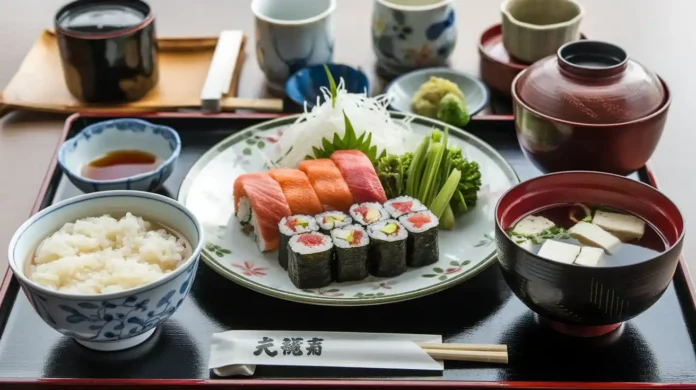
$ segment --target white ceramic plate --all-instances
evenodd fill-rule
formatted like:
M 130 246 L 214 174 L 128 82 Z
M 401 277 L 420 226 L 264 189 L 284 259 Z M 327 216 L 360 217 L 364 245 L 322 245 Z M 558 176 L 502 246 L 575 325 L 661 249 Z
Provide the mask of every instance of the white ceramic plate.
M 517 175 L 509 164 L 490 146 L 474 136 L 460 130 L 450 129 L 449 141 L 461 147 L 466 156 L 480 165 L 483 183 L 476 207 L 456 219 L 455 228 L 449 231 L 441 230 L 439 234 L 440 261 L 433 265 L 410 269 L 399 277 L 385 278 L 370 277 L 358 282 L 334 283 L 325 288 L 301 290 L 293 285 L 284 269 L 277 262 L 277 251 L 263 254 L 259 251 L 252 237 L 244 233 L 238 224 L 228 230 L 227 224 L 234 211 L 233 182 L 242 173 L 265 170 L 265 156 L 273 160 L 280 156 L 277 140 L 284 130 L 296 120 L 298 116 L 289 116 L 260 124 L 230 136 L 215 146 L 200 158 L 192 168 L 182 184 L 178 199 L 198 217 L 203 226 L 207 243 L 203 248 L 202 258 L 211 268 L 226 278 L 256 291 L 280 298 L 298 302 L 324 305 L 353 306 L 379 304 L 408 300 L 443 290 L 472 277 L 495 262 L 495 246 L 493 241 L 495 204 L 503 192 L 519 182 Z M 445 124 L 422 117 L 415 117 L 411 125 L 414 130 L 425 135 L 434 127 L 443 128 Z M 404 119 L 404 114 L 391 112 L 393 119 Z
M 392 109 L 407 113 L 411 113 L 411 100 L 413 96 L 423 83 L 429 80 L 431 76 L 447 79 L 457 85 L 464 95 L 469 115 L 472 116 L 478 113 L 488 104 L 489 98 L 489 94 L 487 88 L 480 80 L 473 76 L 447 68 L 443 67 L 441 68 L 428 68 L 411 72 L 403 75 L 393 80 L 385 89 L 384 93 L 391 96 L 392 100 L 390 105 Z

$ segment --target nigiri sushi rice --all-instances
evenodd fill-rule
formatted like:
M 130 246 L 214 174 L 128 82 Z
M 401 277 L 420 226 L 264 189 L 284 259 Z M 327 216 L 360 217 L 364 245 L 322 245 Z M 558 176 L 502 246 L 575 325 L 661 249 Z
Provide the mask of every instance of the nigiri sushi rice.
M 403 215 L 413 212 L 419 211 L 423 211 L 428 210 L 419 200 L 409 196 L 399 196 L 401 197 L 394 198 L 387 201 L 384 205 L 385 210 L 387 211 L 392 218 L 397 218 L 397 219 Z
M 375 202 L 367 202 L 363 203 L 355 204 L 350 207 L 350 215 L 354 220 L 364 226 L 366 226 L 384 220 L 388 218 L 388 214 L 380 204 Z
M 286 270 L 288 266 L 288 250 L 287 245 L 290 238 L 297 234 L 319 231 L 319 227 L 314 217 L 307 215 L 295 215 L 293 216 L 285 217 L 279 222 L 278 226 L 280 234 L 280 243 L 278 256 L 279 264 Z

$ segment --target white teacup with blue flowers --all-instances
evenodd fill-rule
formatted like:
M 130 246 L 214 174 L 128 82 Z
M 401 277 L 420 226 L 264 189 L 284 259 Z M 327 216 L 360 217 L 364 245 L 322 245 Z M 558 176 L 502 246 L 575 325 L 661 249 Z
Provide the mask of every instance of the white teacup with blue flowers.
M 372 27 L 373 48 L 378 59 L 378 64 L 381 69 L 394 74 L 402 73 L 412 69 L 444 65 L 450 56 L 456 43 L 457 33 L 455 18 L 455 12 L 452 0 L 374 0 Z

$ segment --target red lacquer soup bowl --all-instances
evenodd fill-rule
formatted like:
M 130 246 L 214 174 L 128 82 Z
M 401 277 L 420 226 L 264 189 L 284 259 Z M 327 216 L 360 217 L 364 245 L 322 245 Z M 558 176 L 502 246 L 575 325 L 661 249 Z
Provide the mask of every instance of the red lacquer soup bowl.
M 526 181 L 514 187 L 502 196 L 496 207 L 496 241 L 499 261 L 505 280 L 516 296 L 557 330 L 580 336 L 590 336 L 606 333 L 651 307 L 662 295 L 672 280 L 681 252 L 684 235 L 684 221 L 681 213 L 672 201 L 653 187 L 622 176 L 596 172 L 575 171 L 550 174 Z M 521 218 L 547 206 L 580 203 L 611 208 L 641 217 L 664 238 L 667 249 L 651 259 L 622 266 L 592 267 L 557 262 L 540 257 L 520 247 L 506 232 Z

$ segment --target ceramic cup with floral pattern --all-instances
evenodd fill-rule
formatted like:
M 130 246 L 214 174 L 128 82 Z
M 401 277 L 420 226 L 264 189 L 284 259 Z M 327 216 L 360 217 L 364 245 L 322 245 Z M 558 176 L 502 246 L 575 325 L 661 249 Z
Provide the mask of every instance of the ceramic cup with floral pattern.
M 265 75 L 269 86 L 276 90 L 283 90 L 287 79 L 296 72 L 308 66 L 328 63 L 332 62 L 334 45 L 332 21 L 332 14 L 336 7 L 336 0 L 252 0 L 251 9 L 255 16 L 256 32 L 256 51 L 258 63 Z
M 444 65 L 451 54 L 456 42 L 457 32 L 455 22 L 455 12 L 452 0 L 374 0 L 372 27 L 373 48 L 378 59 L 378 65 L 380 69 L 390 74 L 400 74 L 418 68 Z

